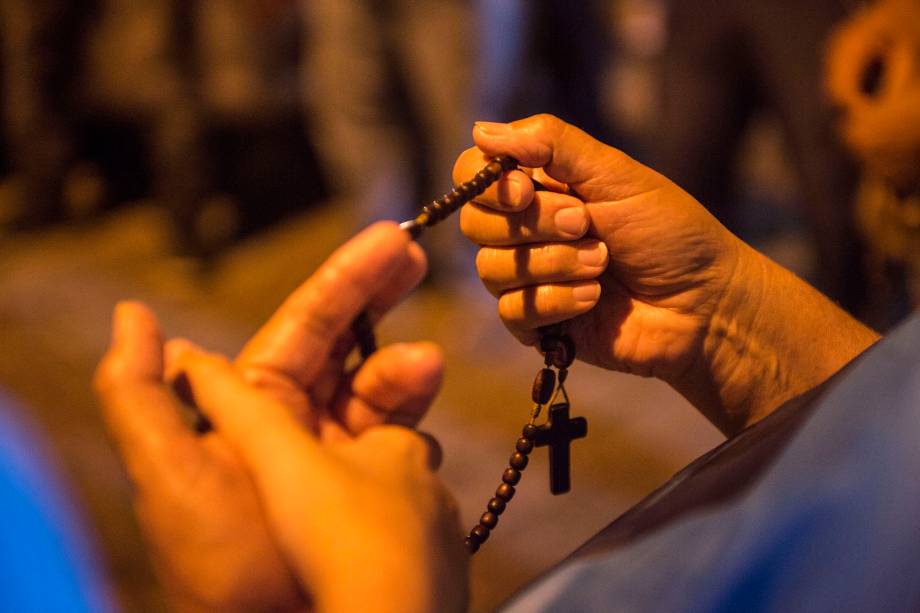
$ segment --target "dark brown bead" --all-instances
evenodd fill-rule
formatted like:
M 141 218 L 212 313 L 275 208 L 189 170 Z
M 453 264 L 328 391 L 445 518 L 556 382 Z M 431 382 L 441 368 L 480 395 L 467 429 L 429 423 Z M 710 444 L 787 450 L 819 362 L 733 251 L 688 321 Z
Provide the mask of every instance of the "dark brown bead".
M 497 515 L 502 514 L 506 507 L 506 501 L 501 498 L 493 497 L 488 504 L 488 510 Z
M 526 424 L 522 430 L 522 436 L 528 439 L 534 439 L 539 431 L 539 429 L 536 425 L 532 424 Z
M 514 496 L 515 492 L 515 488 L 511 485 L 507 483 L 503 483 L 496 489 L 495 496 L 505 501 L 506 503 L 511 501 Z
M 561 336 L 559 347 L 554 353 L 553 360 L 553 365 L 560 369 L 567 369 L 574 361 L 576 353 L 574 342 L 567 336 Z
M 481 543 L 485 542 L 488 539 L 490 532 L 489 528 L 480 524 L 471 529 L 470 536 L 471 539 L 475 538 Z
M 481 545 L 477 542 L 472 540 L 472 539 L 468 537 L 464 539 L 464 544 L 470 553 L 476 553 L 479 549 Z
M 515 485 L 520 482 L 521 476 L 521 472 L 513 467 L 509 467 L 505 469 L 502 475 L 502 481 L 507 484 L 511 485 Z
M 480 524 L 490 529 L 494 529 L 498 522 L 498 516 L 491 512 L 485 512 L 481 517 L 479 521 Z
M 549 402 L 552 397 L 555 387 L 556 376 L 554 371 L 548 368 L 543 368 L 536 375 L 532 388 L 532 400 L 538 404 L 545 404 Z
M 546 334 L 541 337 L 540 342 L 540 349 L 543 353 L 554 351 L 559 344 L 559 336 L 554 334 Z
M 518 165 L 518 161 L 514 158 L 510 156 L 499 156 L 496 160 L 501 164 L 504 171 L 509 171 L 515 169 Z
M 491 183 L 494 179 L 493 175 L 486 169 L 481 169 L 475 176 L 475 178 L 480 180 L 486 184 Z
M 516 450 L 520 453 L 525 455 L 530 453 L 534 447 L 534 441 L 531 439 L 526 437 L 522 437 L 517 440 L 516 445 Z
M 523 471 L 528 464 L 528 456 L 524 454 L 519 452 L 514 452 L 508 461 L 511 467 L 519 471 Z
M 500 177 L 504 170 L 502 164 L 498 161 L 493 161 L 486 166 L 485 169 L 492 177 L 496 178 Z

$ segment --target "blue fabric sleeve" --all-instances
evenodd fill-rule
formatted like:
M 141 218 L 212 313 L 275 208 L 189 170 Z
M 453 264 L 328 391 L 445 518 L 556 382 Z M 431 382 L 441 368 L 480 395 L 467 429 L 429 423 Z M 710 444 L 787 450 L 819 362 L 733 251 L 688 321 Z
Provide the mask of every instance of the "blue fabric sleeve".
M 53 612 L 93 613 L 111 611 L 95 552 L 88 540 L 83 525 L 38 440 L 8 399 L 0 395 L 0 610 L 22 613 Z

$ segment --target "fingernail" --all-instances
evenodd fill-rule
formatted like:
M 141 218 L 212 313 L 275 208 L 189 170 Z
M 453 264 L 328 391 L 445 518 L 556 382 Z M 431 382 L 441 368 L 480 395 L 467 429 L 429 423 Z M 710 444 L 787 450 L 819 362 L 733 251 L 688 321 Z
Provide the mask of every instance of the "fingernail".
M 595 282 L 577 286 L 573 288 L 572 292 L 576 302 L 582 304 L 589 303 L 593 304 L 599 299 L 601 291 L 600 285 Z
M 582 236 L 587 229 L 587 219 L 583 208 L 578 206 L 564 208 L 560 210 L 555 214 L 554 221 L 556 228 L 562 232 L 575 236 Z
M 474 124 L 476 129 L 486 136 L 503 136 L 509 134 L 512 128 L 509 124 L 503 123 L 478 121 Z
M 503 203 L 508 206 L 515 207 L 521 204 L 522 191 L 522 187 L 519 181 L 515 179 L 510 179 L 505 181 L 502 196 Z
M 579 249 L 577 253 L 578 260 L 582 265 L 590 267 L 601 267 L 607 262 L 607 250 L 606 246 L 603 242 L 597 241 L 593 246 Z

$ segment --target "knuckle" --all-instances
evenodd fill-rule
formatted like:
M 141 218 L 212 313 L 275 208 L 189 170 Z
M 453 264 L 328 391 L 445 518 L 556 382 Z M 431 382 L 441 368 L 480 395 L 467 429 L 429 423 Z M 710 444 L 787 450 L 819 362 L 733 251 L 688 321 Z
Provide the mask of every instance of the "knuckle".
M 533 116 L 535 129 L 542 132 L 552 132 L 558 129 L 561 123 L 562 123 L 560 119 L 554 115 L 549 113 L 541 113 Z
M 555 273 L 560 271 L 562 262 L 560 256 L 560 251 L 557 245 L 549 244 L 543 244 L 532 248 L 531 255 L 531 259 L 532 263 L 531 268 L 533 273 L 546 275 Z

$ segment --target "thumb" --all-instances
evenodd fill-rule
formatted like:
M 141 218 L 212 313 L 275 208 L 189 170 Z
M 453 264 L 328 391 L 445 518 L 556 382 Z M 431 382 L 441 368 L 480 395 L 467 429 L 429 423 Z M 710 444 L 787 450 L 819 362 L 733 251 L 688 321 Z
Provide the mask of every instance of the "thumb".
M 476 122 L 473 131 L 474 143 L 489 156 L 509 155 L 517 159 L 523 166 L 544 169 L 549 176 L 566 184 L 580 196 L 588 200 L 612 200 L 625 198 L 651 189 L 664 179 L 658 173 L 637 162 L 621 151 L 602 143 L 576 127 L 552 115 L 541 114 L 510 123 Z

